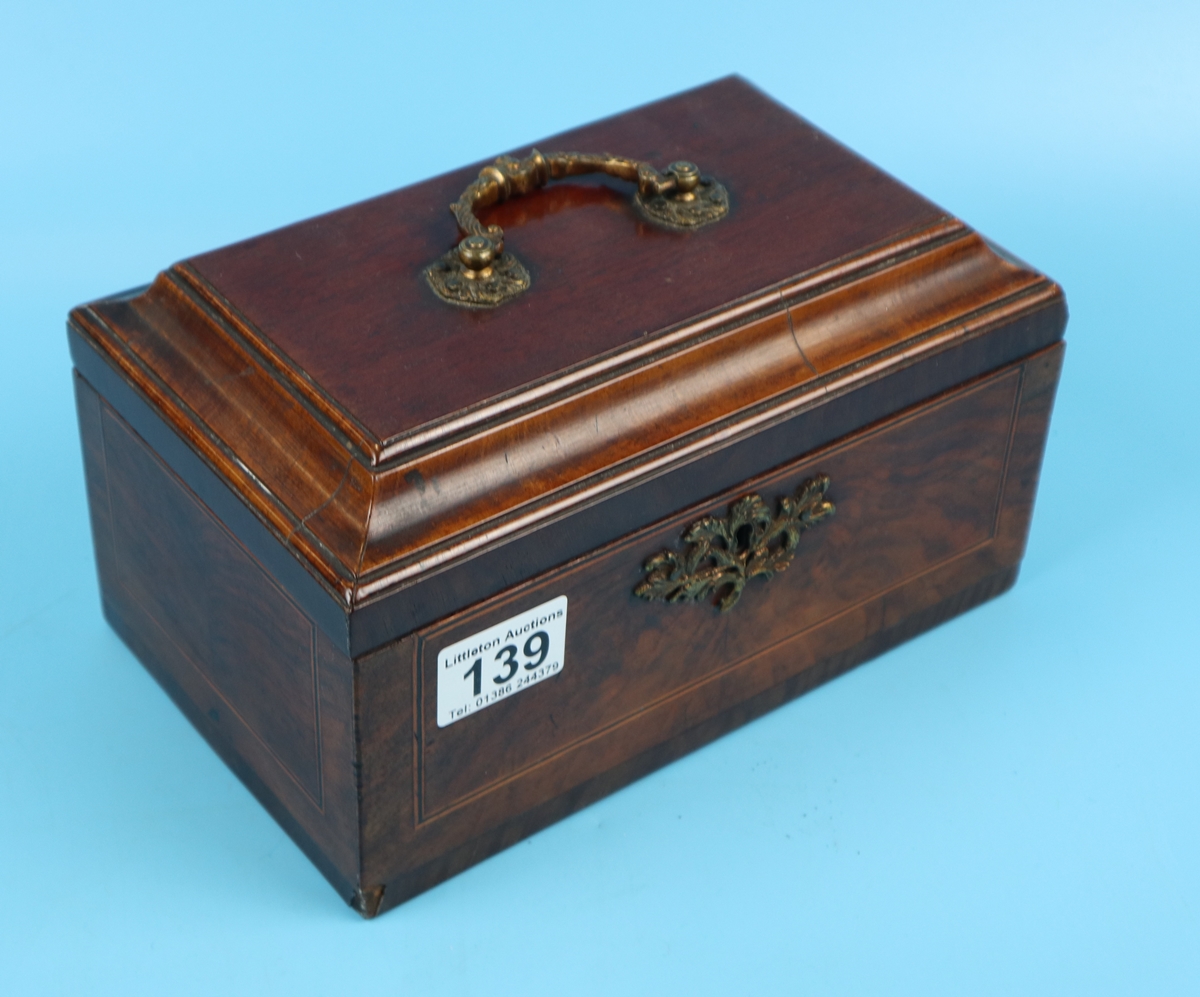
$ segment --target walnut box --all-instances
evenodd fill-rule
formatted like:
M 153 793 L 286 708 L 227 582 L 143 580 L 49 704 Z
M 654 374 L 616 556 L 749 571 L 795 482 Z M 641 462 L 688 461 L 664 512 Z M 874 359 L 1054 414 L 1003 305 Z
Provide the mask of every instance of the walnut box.
M 171 266 L 145 288 L 75 309 L 68 322 L 103 608 L 112 625 L 206 738 L 352 905 L 371 917 L 736 726 L 1012 585 L 1023 552 L 1062 354 L 1066 307 L 1060 287 L 735 77 L 546 140 L 537 151 L 473 166 Z

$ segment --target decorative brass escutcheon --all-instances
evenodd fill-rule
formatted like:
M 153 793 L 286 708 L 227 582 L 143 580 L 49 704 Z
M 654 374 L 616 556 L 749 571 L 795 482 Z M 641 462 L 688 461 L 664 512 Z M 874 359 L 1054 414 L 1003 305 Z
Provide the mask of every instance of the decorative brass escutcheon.
M 481 170 L 478 177 L 449 208 L 464 236 L 455 248 L 424 269 L 424 276 L 435 293 L 446 302 L 467 308 L 492 308 L 519 295 L 531 285 L 529 273 L 513 255 L 505 251 L 503 230 L 497 225 L 483 226 L 475 211 L 536 190 L 552 180 L 599 172 L 638 184 L 633 205 L 647 221 L 675 231 L 691 231 L 723 218 L 729 211 L 728 191 L 718 181 L 702 175 L 695 163 L 676 161 L 662 174 L 647 163 L 605 154 L 555 153 L 544 155 L 534 149 L 523 161 L 505 155 Z
M 682 537 L 691 546 L 681 555 L 669 548 L 648 559 L 643 568 L 649 575 L 634 589 L 634 594 L 645 599 L 674 603 L 699 601 L 723 592 L 717 603 L 722 611 L 729 611 L 739 600 L 746 583 L 754 577 L 770 578 L 791 564 L 801 533 L 831 517 L 837 509 L 824 497 L 831 480 L 823 473 L 801 484 L 795 495 L 780 499 L 778 513 L 773 515 L 760 495 L 752 493 L 732 504 L 726 518 L 706 517 L 693 524 Z

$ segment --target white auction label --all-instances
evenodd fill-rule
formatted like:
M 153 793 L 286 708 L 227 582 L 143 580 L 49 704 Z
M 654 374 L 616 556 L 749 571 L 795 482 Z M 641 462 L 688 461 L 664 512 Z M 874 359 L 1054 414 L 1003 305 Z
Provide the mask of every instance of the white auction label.
M 438 656 L 437 724 L 443 728 L 562 671 L 564 662 L 567 599 L 564 595 L 521 613 L 440 650 Z

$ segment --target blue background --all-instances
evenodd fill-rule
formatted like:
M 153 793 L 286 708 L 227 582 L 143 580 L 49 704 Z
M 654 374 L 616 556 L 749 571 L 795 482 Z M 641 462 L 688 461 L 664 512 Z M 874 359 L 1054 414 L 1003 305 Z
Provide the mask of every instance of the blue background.
M 1200 373 L 1200 5 L 1151 3 L 566 5 L 562 3 L 366 5 L 13 4 L 0 10 L 0 990 L 16 994 L 741 994 L 1184 994 L 1200 990 L 1200 612 L 1200 444 L 1197 378 Z M 1016 589 L 592 807 L 369 924 L 353 914 L 195 733 L 100 618 L 62 322 L 71 305 L 145 282 L 171 261 L 518 146 L 734 70 L 1063 283 L 1072 309 L 1067 358 L 1026 563 Z

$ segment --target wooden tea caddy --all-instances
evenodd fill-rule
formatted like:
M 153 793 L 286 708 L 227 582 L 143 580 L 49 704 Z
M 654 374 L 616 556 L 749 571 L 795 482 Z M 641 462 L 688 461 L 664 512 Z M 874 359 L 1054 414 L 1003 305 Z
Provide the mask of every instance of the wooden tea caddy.
M 75 309 L 68 322 L 103 608 L 112 625 L 200 731 L 350 903 L 371 917 L 701 744 L 1012 585 L 1023 552 L 1062 354 L 1066 307 L 1059 287 L 735 77 L 548 139 L 538 151 L 453 173 L 171 266 L 147 288 Z

